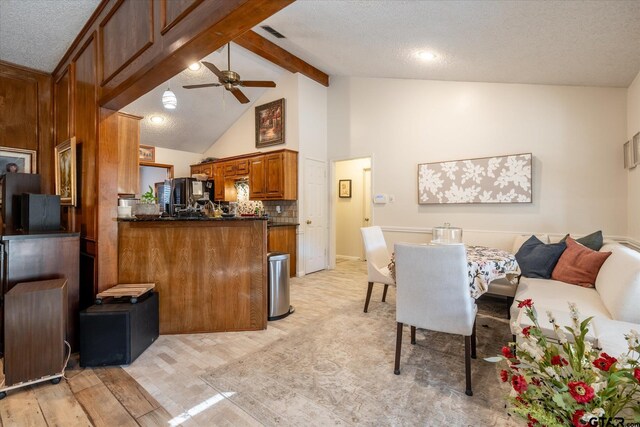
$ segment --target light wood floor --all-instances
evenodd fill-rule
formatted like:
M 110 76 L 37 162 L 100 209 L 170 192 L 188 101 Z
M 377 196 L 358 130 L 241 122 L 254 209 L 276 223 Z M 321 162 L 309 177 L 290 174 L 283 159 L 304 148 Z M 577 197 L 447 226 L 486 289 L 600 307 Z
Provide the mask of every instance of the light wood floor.
M 206 425 L 260 425 L 259 421 L 225 399 L 207 408 L 206 402 L 216 398 L 217 393 L 199 377 L 209 369 L 219 367 L 260 350 L 275 341 L 312 322 L 327 310 L 348 302 L 364 298 L 366 285 L 366 265 L 361 262 L 341 262 L 338 269 L 311 274 L 303 278 L 292 278 L 292 303 L 297 311 L 287 318 L 269 323 L 267 330 L 254 332 L 178 335 L 162 336 L 130 366 L 87 369 L 79 368 L 76 358 L 72 358 L 66 372 L 67 379 L 56 385 L 44 383 L 8 392 L 8 396 L 0 402 L 0 427 L 19 426 L 131 426 L 181 425 L 185 426 Z M 371 310 L 377 302 L 371 302 Z

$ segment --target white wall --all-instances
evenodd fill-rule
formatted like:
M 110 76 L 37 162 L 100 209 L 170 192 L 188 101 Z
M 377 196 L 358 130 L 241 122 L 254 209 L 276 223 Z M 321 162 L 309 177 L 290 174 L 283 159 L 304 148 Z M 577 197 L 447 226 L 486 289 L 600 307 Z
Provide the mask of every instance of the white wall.
M 363 253 L 363 249 L 360 229 L 363 225 L 364 209 L 364 169 L 371 168 L 371 162 L 369 158 L 358 159 L 336 162 L 335 167 L 335 180 L 331 185 L 337 189 L 339 180 L 350 179 L 352 187 L 351 198 L 339 198 L 336 192 L 334 197 L 336 225 L 336 253 L 338 256 L 357 257 L 362 257 Z
M 277 87 L 269 90 L 254 103 L 258 106 L 285 97 L 285 144 L 258 149 L 255 146 L 255 108 L 249 109 L 204 153 L 203 157 L 216 157 L 220 158 L 260 151 L 261 152 L 286 148 L 299 152 L 298 201 L 299 224 L 298 233 L 298 275 L 304 274 L 304 252 L 305 248 L 304 233 L 305 204 L 304 187 L 304 163 L 306 158 L 324 161 L 327 159 L 327 88 L 300 74 L 285 73 L 276 83 Z M 324 196 L 322 209 L 328 212 L 328 196 Z M 323 245 L 327 245 L 326 240 Z
M 221 158 L 261 151 L 267 151 L 286 148 L 298 151 L 299 146 L 298 105 L 298 74 L 285 73 L 276 83 L 276 88 L 267 90 L 255 103 L 256 107 L 285 97 L 285 144 L 258 149 L 255 146 L 255 108 L 250 108 L 216 141 L 204 152 L 204 157 L 216 157 Z
M 468 230 L 486 230 L 585 234 L 601 228 L 606 235 L 625 235 L 627 228 L 627 184 L 625 172 L 620 166 L 621 142 L 626 139 L 626 89 L 507 84 L 452 82 L 340 77 L 333 78 L 329 90 L 328 159 L 339 159 L 372 156 L 373 192 L 395 195 L 395 203 L 374 206 L 375 223 L 384 227 L 395 227 L 397 234 L 422 230 L 447 222 Z M 417 205 L 417 163 L 511 154 L 521 152 L 533 152 L 533 203 L 501 205 Z M 409 236 L 419 240 L 427 236 Z
M 628 236 L 635 241 L 640 243 L 640 166 L 628 171 Z M 627 138 L 622 141 L 630 140 L 636 133 L 640 132 L 640 72 L 628 89 L 627 94 Z M 619 159 L 622 159 L 622 149 L 620 149 L 619 155 Z M 621 146 L 622 142 L 617 145 Z
M 155 149 L 155 163 L 169 164 L 174 166 L 174 177 L 190 177 L 190 165 L 199 163 L 205 157 L 203 154 L 157 147 Z

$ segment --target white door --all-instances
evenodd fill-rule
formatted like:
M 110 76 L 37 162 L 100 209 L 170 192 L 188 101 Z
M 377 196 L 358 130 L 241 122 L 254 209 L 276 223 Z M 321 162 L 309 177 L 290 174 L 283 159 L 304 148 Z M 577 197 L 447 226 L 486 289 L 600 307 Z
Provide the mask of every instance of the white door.
M 371 206 L 372 202 L 371 189 L 371 169 L 366 167 L 363 171 L 363 210 L 362 227 L 368 227 L 374 224 L 371 217 Z M 366 261 L 366 256 L 363 245 L 362 259 Z
M 305 186 L 305 191 L 304 195 L 305 205 L 304 233 L 305 257 L 304 262 L 306 274 L 325 269 L 327 264 L 326 260 L 327 238 L 327 213 L 326 205 L 327 201 L 326 188 L 326 163 L 320 161 L 309 159 L 305 159 L 305 174 L 304 178 Z

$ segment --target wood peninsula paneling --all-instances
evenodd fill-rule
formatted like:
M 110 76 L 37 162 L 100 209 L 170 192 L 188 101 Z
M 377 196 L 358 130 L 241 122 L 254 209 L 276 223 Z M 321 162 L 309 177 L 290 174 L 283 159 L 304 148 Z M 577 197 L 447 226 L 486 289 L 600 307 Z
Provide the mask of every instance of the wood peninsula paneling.
M 160 334 L 253 330 L 265 329 L 267 324 L 267 284 L 266 257 L 267 251 L 266 220 L 226 220 L 222 221 L 172 221 L 118 222 L 119 283 L 139 283 L 154 282 L 160 297 Z
M 6 62 L 0 61 L 0 145 L 37 151 L 37 172 L 41 175 L 43 191 L 53 192 L 53 156 L 51 76 L 42 72 Z
M 172 28 L 182 19 L 190 13 L 194 8 L 200 4 L 204 0 L 161 0 L 160 4 L 161 6 L 161 26 L 162 24 L 161 34 L 164 34 Z
M 140 0 L 132 1 L 118 0 L 100 25 L 101 64 L 101 81 L 103 85 L 134 60 L 154 43 L 153 6 L 153 0 Z

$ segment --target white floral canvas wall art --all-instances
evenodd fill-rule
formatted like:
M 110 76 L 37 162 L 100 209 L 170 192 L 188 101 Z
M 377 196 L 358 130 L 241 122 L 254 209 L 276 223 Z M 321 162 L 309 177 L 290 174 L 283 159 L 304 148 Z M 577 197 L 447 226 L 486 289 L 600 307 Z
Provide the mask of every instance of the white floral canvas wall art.
M 479 203 L 532 203 L 532 153 L 443 162 L 418 164 L 418 198 L 420 204 L 456 204 Z

